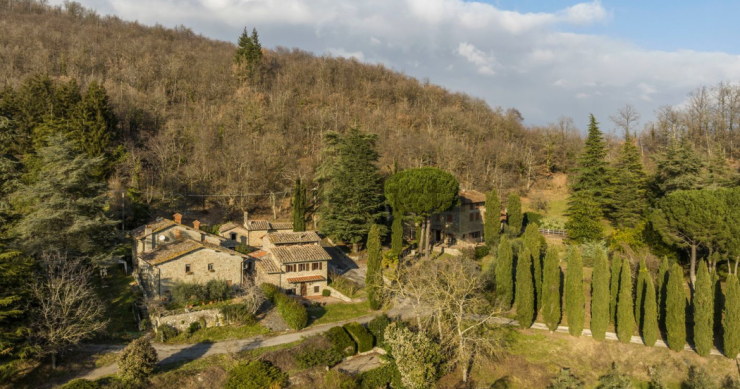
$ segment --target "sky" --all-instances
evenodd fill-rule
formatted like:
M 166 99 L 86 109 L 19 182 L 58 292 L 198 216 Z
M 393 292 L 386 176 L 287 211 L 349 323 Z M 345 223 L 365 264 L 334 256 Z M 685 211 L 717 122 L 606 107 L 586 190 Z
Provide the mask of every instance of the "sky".
M 642 123 L 649 121 L 660 106 L 685 104 L 689 92 L 700 86 L 710 86 L 721 81 L 740 81 L 740 48 L 736 45 L 740 32 L 740 1 L 696 0 L 597 0 L 589 2 L 560 0 L 372 0 L 76 0 L 102 14 L 114 14 L 126 20 L 136 20 L 145 24 L 184 25 L 208 37 L 235 42 L 244 27 L 257 28 L 263 47 L 295 47 L 321 55 L 352 57 L 367 63 L 381 63 L 390 68 L 485 100 L 493 107 L 517 108 L 527 124 L 544 125 L 564 116 L 571 116 L 580 128 L 585 128 L 590 112 L 607 128 L 613 127 L 608 118 L 627 103 L 633 105 L 642 116 Z

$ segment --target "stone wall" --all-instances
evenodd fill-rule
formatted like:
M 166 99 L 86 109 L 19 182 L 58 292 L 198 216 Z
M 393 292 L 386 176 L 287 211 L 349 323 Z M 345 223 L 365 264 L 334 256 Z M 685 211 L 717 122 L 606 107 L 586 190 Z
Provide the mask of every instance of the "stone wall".
M 224 325 L 223 316 L 217 308 L 190 312 L 159 317 L 150 317 L 150 320 L 155 329 L 162 325 L 169 325 L 180 331 L 186 330 L 192 322 L 199 322 L 203 317 L 206 321 L 206 326 L 209 327 L 220 326 Z
M 243 271 L 242 273 L 244 258 L 241 256 L 205 248 L 187 254 L 179 258 L 158 265 L 161 290 L 164 294 L 173 287 L 177 281 L 193 283 L 205 283 L 214 279 L 227 281 L 232 285 L 237 286 L 242 283 Z M 213 264 L 213 272 L 208 269 L 208 264 Z M 190 266 L 190 274 L 186 273 L 186 265 Z

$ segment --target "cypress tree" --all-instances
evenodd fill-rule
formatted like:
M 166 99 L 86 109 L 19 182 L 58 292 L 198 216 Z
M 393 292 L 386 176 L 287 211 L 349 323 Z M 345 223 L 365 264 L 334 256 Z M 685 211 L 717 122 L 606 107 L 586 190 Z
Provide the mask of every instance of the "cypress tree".
M 518 256 L 517 261 L 516 286 L 516 307 L 517 319 L 521 328 L 530 328 L 535 315 L 534 306 L 535 300 L 532 273 L 531 255 L 528 248 L 525 247 L 522 253 Z
M 568 218 L 565 226 L 569 240 L 578 243 L 583 243 L 601 240 L 603 237 L 603 228 L 601 221 L 602 216 L 600 203 L 597 202 L 590 192 L 584 191 L 573 193 L 569 201 L 567 214 Z
M 583 287 L 583 268 L 581 254 L 580 250 L 575 247 L 571 247 L 568 252 L 567 257 L 567 267 L 565 291 L 566 307 L 566 311 L 569 329 L 570 334 L 577 337 L 581 335 L 584 326 L 585 306 L 585 297 Z
M 391 228 L 391 239 L 392 251 L 395 255 L 399 255 L 403 249 L 403 214 L 395 208 L 393 210 L 393 220 Z
M 499 241 L 501 224 L 500 221 L 500 215 L 501 203 L 499 199 L 498 194 L 494 187 L 489 194 L 486 195 L 484 227 L 484 233 L 486 245 L 488 246 L 491 251 L 498 245 Z
M 712 287 L 713 283 L 707 267 L 705 261 L 702 260 L 699 265 L 695 290 L 693 301 L 692 299 L 694 322 L 694 341 L 696 352 L 702 356 L 708 356 L 711 350 L 713 341 L 714 300 Z
M 659 328 L 665 331 L 666 301 L 667 294 L 666 291 L 666 287 L 668 279 L 668 273 L 670 266 L 667 257 L 664 257 L 660 264 L 658 272 L 657 285 L 658 316 L 659 324 Z
M 629 260 L 625 258 L 622 262 L 619 284 L 619 290 L 617 306 L 617 320 L 616 327 L 618 339 L 623 343 L 629 343 L 634 329 L 634 315 L 632 295 L 632 279 L 631 268 Z
M 645 285 L 647 280 L 650 276 L 649 272 L 646 266 L 644 258 L 640 260 L 639 267 L 638 275 L 636 283 L 635 296 L 636 294 L 635 305 L 635 321 L 638 327 L 638 331 L 642 332 L 642 317 L 644 306 L 643 302 L 644 296 Z
M 654 346 L 658 336 L 658 325 L 656 292 L 652 277 L 648 276 L 645 283 L 645 288 L 643 300 L 642 331 L 644 344 L 650 347 Z
M 572 188 L 574 192 L 588 192 L 594 199 L 597 204 L 601 206 L 605 205 L 607 200 L 609 169 L 606 160 L 606 146 L 603 139 L 603 135 L 599 128 L 594 116 L 590 114 L 590 120 L 588 128 L 588 135 L 586 139 L 583 153 L 579 158 L 575 178 L 573 182 Z
M 366 280 L 367 295 L 369 304 L 372 310 L 376 310 L 381 307 L 382 289 L 383 284 L 381 272 L 382 256 L 382 249 L 380 239 L 380 230 L 377 225 L 373 225 L 370 229 L 368 236 L 367 248 L 368 254 Z
M 511 308 L 513 297 L 514 299 L 514 284 L 513 261 L 513 251 L 510 243 L 507 237 L 504 235 L 501 239 L 498 248 L 496 264 L 496 290 L 499 302 L 502 304 L 503 308 L 507 310 Z
M 546 324 L 551 332 L 556 330 L 561 319 L 561 306 L 560 283 L 561 276 L 559 264 L 558 254 L 556 249 L 550 247 L 547 251 L 544 261 L 544 276 L 542 289 L 544 293 L 542 306 L 544 319 Z
M 542 284 L 543 280 L 542 263 L 540 255 L 541 251 L 540 246 L 540 239 L 541 235 L 538 230 L 538 226 L 534 223 L 527 224 L 527 226 L 523 235 L 523 240 L 524 244 L 529 250 L 532 256 L 535 292 L 536 300 L 537 304 L 535 310 L 538 311 L 542 303 Z
M 738 281 L 737 275 L 729 274 L 726 281 L 726 288 L 723 323 L 724 333 L 723 346 L 725 356 L 729 358 L 736 358 L 740 350 L 740 285 Z
M 305 231 L 306 229 L 305 221 L 306 205 L 306 187 L 298 177 L 295 182 L 292 201 L 293 211 L 293 231 L 298 232 Z
M 508 198 L 507 209 L 507 223 L 511 232 L 516 236 L 520 235 L 522 231 L 523 220 L 523 216 L 521 208 L 521 201 L 519 195 L 515 193 L 511 193 Z
M 667 336 L 667 342 L 670 349 L 674 351 L 679 351 L 683 349 L 686 342 L 686 319 L 685 315 L 686 303 L 686 296 L 683 284 L 684 279 L 683 270 L 680 265 L 674 264 L 668 274 L 668 282 L 666 286 L 666 316 L 665 321 Z
M 609 284 L 610 274 L 608 262 L 602 250 L 595 250 L 594 266 L 592 280 L 591 318 L 591 329 L 593 338 L 599 341 L 604 340 L 607 327 L 609 320 L 610 293 Z
M 611 262 L 610 294 L 609 311 L 609 321 L 616 326 L 617 320 L 617 303 L 619 291 L 619 285 L 621 270 L 622 261 L 614 257 Z

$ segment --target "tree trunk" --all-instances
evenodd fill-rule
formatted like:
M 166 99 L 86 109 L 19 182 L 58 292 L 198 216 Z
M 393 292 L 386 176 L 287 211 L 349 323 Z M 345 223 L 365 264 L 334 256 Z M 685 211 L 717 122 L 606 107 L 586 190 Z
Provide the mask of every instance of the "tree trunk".
M 461 336 L 460 343 L 460 351 L 459 349 L 461 361 L 462 378 L 463 382 L 467 383 L 468 379 L 468 373 L 470 361 L 469 360 L 465 355 L 465 348 L 464 341 Z
M 426 220 L 426 232 L 425 230 L 426 237 L 426 241 L 425 243 L 426 247 L 426 251 L 425 253 L 426 259 L 429 259 L 431 253 L 432 247 L 430 240 L 431 236 L 431 217 L 427 217 Z
M 51 356 L 52 371 L 56 369 L 56 353 L 52 353 Z
M 418 231 L 419 233 L 417 238 L 418 242 L 418 248 L 419 254 L 420 256 L 424 254 L 425 244 L 424 240 L 425 232 L 424 227 L 425 229 L 425 222 L 421 222 Z
M 740 263 L 740 257 L 736 258 L 734 269 L 734 273 L 732 274 L 737 275 L 738 273 L 738 266 Z
M 691 246 L 691 253 L 690 272 L 691 290 L 693 294 L 693 292 L 695 287 L 696 277 L 696 269 L 697 249 L 697 245 L 693 244 Z

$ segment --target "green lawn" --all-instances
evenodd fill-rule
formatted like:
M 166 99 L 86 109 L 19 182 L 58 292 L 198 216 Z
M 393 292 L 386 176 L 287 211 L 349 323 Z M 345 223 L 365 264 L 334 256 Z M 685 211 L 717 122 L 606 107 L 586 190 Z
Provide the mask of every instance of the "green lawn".
M 359 303 L 344 303 L 328 304 L 322 307 L 314 306 L 308 308 L 309 320 L 309 326 L 346 320 L 378 312 L 370 310 L 368 301 L 364 301 Z
M 210 343 L 233 339 L 242 339 L 269 333 L 269 329 L 258 323 L 253 325 L 212 327 L 201 329 L 189 336 L 184 332 L 166 342 L 169 344 L 183 344 Z
M 132 305 L 136 299 L 133 291 L 131 285 L 134 281 L 133 276 L 126 275 L 123 270 L 117 266 L 109 266 L 107 276 L 101 280 L 100 277 L 95 277 L 96 283 L 96 290 L 105 307 L 105 318 L 108 322 L 104 334 L 99 336 L 97 340 L 109 342 L 111 341 L 118 341 L 127 342 L 135 338 L 139 335 L 136 319 L 132 311 Z

